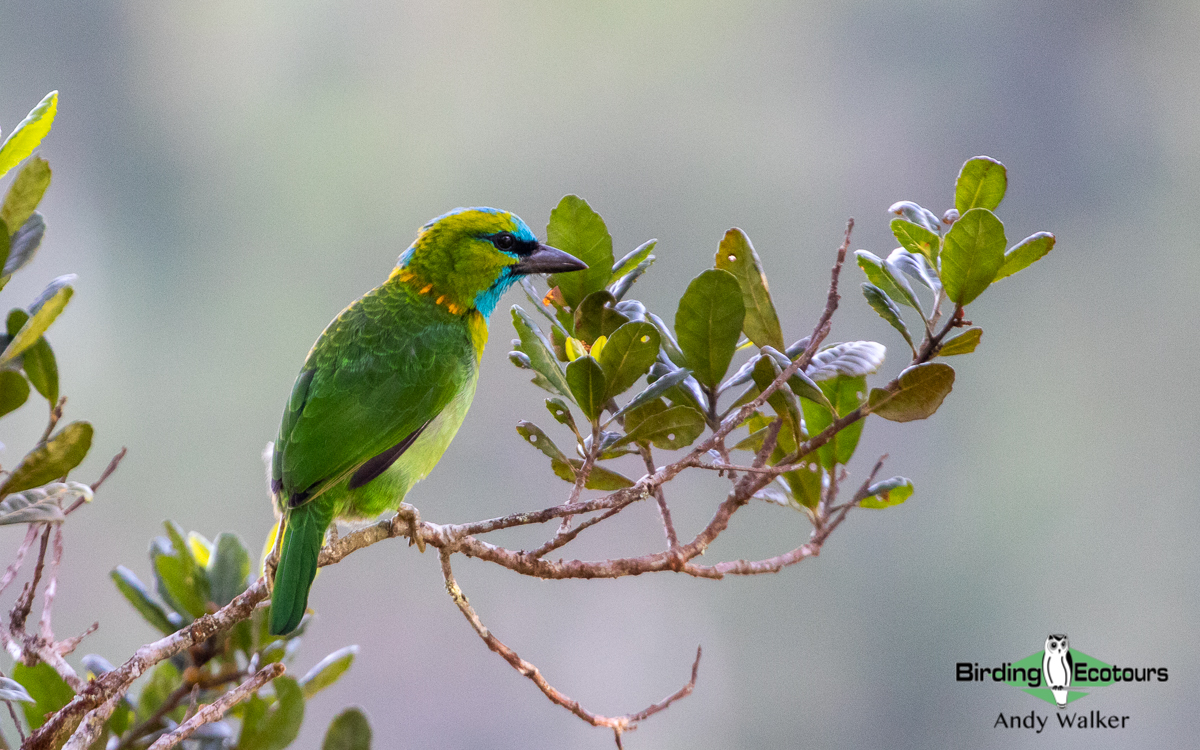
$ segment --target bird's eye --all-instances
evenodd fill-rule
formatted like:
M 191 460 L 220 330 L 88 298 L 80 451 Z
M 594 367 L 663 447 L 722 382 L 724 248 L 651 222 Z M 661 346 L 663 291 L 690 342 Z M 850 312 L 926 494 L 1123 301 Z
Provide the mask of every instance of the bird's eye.
M 501 250 L 512 250 L 516 244 L 516 239 L 511 233 L 503 232 L 497 235 L 494 240 L 494 243 L 497 248 Z

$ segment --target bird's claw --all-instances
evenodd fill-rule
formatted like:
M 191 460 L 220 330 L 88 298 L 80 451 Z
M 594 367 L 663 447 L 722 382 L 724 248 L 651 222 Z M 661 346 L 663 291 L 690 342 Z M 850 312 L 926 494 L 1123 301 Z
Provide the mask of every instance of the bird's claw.
M 401 503 L 397 512 L 398 517 L 405 519 L 409 523 L 410 529 L 410 541 L 409 546 L 416 545 L 421 553 L 425 552 L 426 543 L 422 531 L 422 524 L 418 509 L 414 506 L 405 503 Z

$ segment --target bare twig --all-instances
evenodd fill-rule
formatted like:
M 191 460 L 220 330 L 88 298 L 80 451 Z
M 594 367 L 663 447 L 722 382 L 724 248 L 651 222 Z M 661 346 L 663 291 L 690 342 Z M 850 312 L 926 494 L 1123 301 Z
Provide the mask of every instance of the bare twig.
M 62 531 L 62 524 L 57 524 L 54 529 L 52 551 L 48 571 L 48 580 L 46 588 L 43 594 L 43 609 L 40 621 L 39 631 L 42 639 L 49 643 L 54 643 L 54 638 L 51 623 L 53 604 L 57 589 L 57 573 L 63 554 Z
M 43 434 L 38 442 L 39 445 L 46 443 L 58 422 L 63 417 L 63 411 L 67 398 L 63 395 L 50 412 L 48 424 Z
M 660 484 L 653 489 L 653 493 L 659 508 L 667 543 L 669 549 L 678 546 L 678 538 L 673 523 L 670 510 L 665 499 L 664 493 Z M 655 473 L 656 469 L 652 456 L 650 445 L 640 445 L 639 450 L 644 462 L 648 475 Z
M 27 528 L 27 532 L 25 538 L 20 546 L 19 546 L 13 561 L 6 570 L 2 579 L 0 579 L 0 594 L 4 591 L 16 576 L 28 551 L 32 545 L 36 538 L 39 530 L 37 524 L 30 524 Z
M 250 678 L 212 703 L 204 706 L 175 730 L 161 737 L 150 746 L 149 750 L 167 750 L 174 747 L 187 738 L 201 726 L 221 719 L 226 712 L 240 701 L 244 700 L 268 682 L 283 674 L 285 669 L 283 664 L 277 662 L 264 667 Z
M 587 710 L 577 701 L 563 694 L 547 682 L 536 666 L 521 658 L 518 654 L 497 638 L 483 624 L 455 580 L 450 562 L 451 553 L 443 548 L 440 554 L 442 570 L 448 592 L 468 622 L 489 648 L 507 661 L 513 668 L 532 681 L 552 702 L 563 707 L 593 726 L 611 728 L 614 732 L 619 746 L 621 733 L 634 729 L 639 721 L 663 710 L 676 701 L 690 694 L 694 689 L 701 652 L 698 647 L 696 660 L 693 664 L 690 681 L 681 689 L 667 698 L 637 713 L 615 717 L 604 716 Z

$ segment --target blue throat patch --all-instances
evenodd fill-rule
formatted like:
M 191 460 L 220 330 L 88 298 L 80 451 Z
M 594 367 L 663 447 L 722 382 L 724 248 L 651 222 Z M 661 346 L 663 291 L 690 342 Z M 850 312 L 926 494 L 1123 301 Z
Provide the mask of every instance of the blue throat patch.
M 518 277 L 512 274 L 510 268 L 505 268 L 500 276 L 489 288 L 478 293 L 474 302 L 475 309 L 479 311 L 486 319 L 490 318 L 502 295 L 517 281 Z

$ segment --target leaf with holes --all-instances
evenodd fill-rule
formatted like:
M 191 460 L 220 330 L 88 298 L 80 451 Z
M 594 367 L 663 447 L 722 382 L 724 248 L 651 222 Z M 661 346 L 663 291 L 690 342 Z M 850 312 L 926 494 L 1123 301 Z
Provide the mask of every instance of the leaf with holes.
M 566 195 L 551 213 L 547 230 L 547 244 L 571 255 L 587 264 L 587 269 L 578 271 L 552 274 L 548 279 L 549 286 L 559 288 L 567 306 L 573 310 L 590 294 L 604 288 L 612 275 L 613 260 L 612 239 L 602 218 L 582 199 L 574 195 Z
M 1003 262 L 993 281 L 998 281 L 1014 274 L 1022 270 L 1043 257 L 1053 249 L 1056 240 L 1053 234 L 1046 232 L 1039 232 L 1026 238 L 1005 253 Z
M 729 272 L 734 275 L 741 289 L 745 312 L 743 330 L 748 338 L 758 346 L 770 345 L 779 350 L 784 348 L 783 336 L 777 314 L 770 295 L 766 278 L 761 261 L 747 236 L 741 229 L 734 228 L 727 231 L 719 246 L 715 259 L 715 267 Z
M 559 398 L 550 398 L 545 400 L 546 407 L 557 422 L 569 427 L 578 437 L 579 433 L 571 411 L 567 403 Z
M 607 401 L 606 393 L 607 387 L 604 371 L 596 360 L 590 356 L 583 356 L 567 364 L 566 381 L 576 402 L 589 420 L 597 420 Z
M 660 346 L 660 337 L 658 331 L 652 324 L 644 322 L 636 323 L 631 322 L 623 325 L 611 334 L 601 352 L 598 360 L 605 376 L 607 398 L 611 398 L 623 393 L 631 387 L 649 370 L 656 360 Z
M 645 444 L 649 443 L 661 449 L 676 450 L 690 445 L 703 433 L 706 423 L 703 415 L 691 407 L 683 405 L 676 405 L 659 410 L 653 409 L 631 427 L 632 420 L 627 421 L 628 433 L 615 444 L 620 445 L 633 442 Z M 650 406 L 663 402 L 651 402 Z M 648 407 L 641 407 L 644 412 Z
M 901 218 L 892 220 L 890 227 L 893 234 L 902 247 L 913 253 L 922 255 L 932 262 L 936 263 L 940 245 L 940 236 L 924 227 Z
M 986 156 L 979 156 L 966 161 L 960 171 L 955 188 L 955 208 L 963 216 L 971 209 L 978 208 L 993 210 L 1002 202 L 1007 186 L 1006 168 L 998 161 Z
M 910 479 L 902 477 L 894 477 L 887 480 L 873 484 L 867 489 L 868 495 L 859 504 L 862 508 L 879 509 L 890 507 L 904 503 L 914 493 L 914 487 Z
M 82 461 L 90 448 L 93 434 L 93 427 L 85 421 L 76 421 L 64 427 L 49 440 L 28 453 L 0 487 L 0 496 L 43 485 L 64 476 Z
M 567 461 L 566 457 L 563 453 L 544 432 L 540 427 L 528 421 L 519 421 L 515 430 L 531 445 L 536 448 L 549 458 L 555 461 Z
M 820 351 L 814 356 L 806 369 L 806 373 L 810 379 L 818 383 L 840 375 L 855 377 L 875 373 L 884 362 L 886 349 L 882 344 L 870 341 L 856 341 L 837 344 Z
M 982 329 L 978 328 L 970 328 L 965 332 L 943 343 L 937 353 L 941 356 L 950 356 L 966 354 L 974 351 L 980 342 L 982 333 Z
M 520 338 L 520 346 L 517 350 L 528 358 L 530 367 L 541 376 L 542 383 L 535 378 L 534 382 L 553 393 L 570 397 L 570 389 L 548 342 L 531 318 L 519 306 L 514 305 L 511 312 L 514 326 Z
M 975 299 L 992 283 L 1004 261 L 1006 242 L 1003 224 L 991 211 L 983 208 L 973 208 L 961 216 L 952 226 L 946 236 L 941 258 L 941 276 L 948 298 L 957 304 L 965 306 Z
M 711 268 L 693 279 L 680 300 L 675 320 L 675 328 L 679 345 L 694 376 L 703 385 L 714 390 L 723 378 L 734 353 L 742 329 L 745 312 L 741 289 L 737 279 L 727 271 Z
M 953 368 L 943 363 L 924 363 L 907 368 L 900 374 L 895 390 L 873 389 L 870 395 L 870 408 L 873 413 L 891 421 L 904 422 L 928 418 L 935 412 L 952 389 L 955 377 Z

